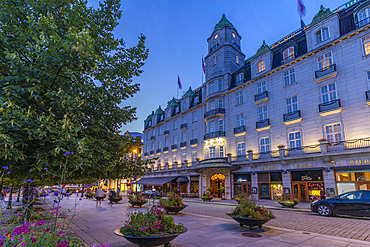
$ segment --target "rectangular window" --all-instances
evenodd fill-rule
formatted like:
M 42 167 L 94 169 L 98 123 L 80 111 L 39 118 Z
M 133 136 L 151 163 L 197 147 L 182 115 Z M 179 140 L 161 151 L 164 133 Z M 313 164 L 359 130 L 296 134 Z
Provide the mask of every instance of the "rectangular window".
M 162 135 L 162 126 L 161 127 L 160 125 L 158 134 L 159 136 Z
M 155 147 L 154 143 L 155 142 L 151 143 L 151 151 L 154 151 Z
M 236 57 L 236 63 L 239 64 L 239 58 L 237 54 Z
M 166 118 L 169 119 L 171 117 L 171 113 L 170 110 L 167 110 L 166 114 Z
M 193 129 L 192 132 L 192 139 L 197 139 L 197 129 Z
M 332 53 L 330 52 L 328 52 L 318 57 L 318 65 L 320 70 L 325 70 L 329 69 L 332 64 L 333 64 L 332 59 Z
M 165 141 L 165 147 L 168 147 L 168 138 L 166 138 Z
M 153 129 L 152 132 L 152 136 L 155 136 L 155 129 Z
M 258 120 L 261 121 L 268 119 L 267 109 L 267 105 L 263 106 L 258 108 Z
M 216 151 L 215 147 L 210 147 L 209 150 L 210 158 L 215 158 L 216 156 Z
M 216 65 L 216 56 L 213 56 L 213 65 Z
M 218 124 L 218 129 L 219 131 L 223 131 L 224 130 L 223 121 L 222 119 L 219 119 Z
M 215 103 L 213 100 L 209 102 L 208 105 L 208 110 L 214 110 L 215 108 Z
M 262 153 L 266 153 L 270 151 L 270 138 L 268 137 L 264 137 L 266 138 L 261 138 L 260 141 L 260 152 Z
M 257 73 L 259 73 L 265 70 L 265 61 L 261 61 L 257 63 Z
M 219 99 L 218 102 L 218 108 L 223 108 L 223 99 Z
M 296 82 L 295 77 L 295 72 L 294 68 L 289 70 L 288 70 L 284 72 L 284 86 L 287 86 L 295 83 Z
M 165 157 L 165 164 L 168 164 L 168 157 Z
M 176 145 L 177 145 L 177 136 L 175 136 L 177 135 L 173 136 L 173 144 Z
M 366 36 L 362 38 L 362 42 L 364 54 L 366 56 L 370 54 L 370 35 L 366 35 Z
M 197 113 L 198 112 L 194 111 L 192 113 L 192 122 L 196 122 L 197 120 Z
M 161 147 L 161 141 L 158 141 L 158 149 L 162 148 Z
M 211 121 L 210 123 L 209 121 L 209 132 L 215 132 L 216 128 L 215 121 Z
M 149 140 L 149 132 L 147 132 L 146 135 L 146 140 Z
M 219 146 L 219 157 L 222 158 L 224 157 L 224 147 L 223 146 Z
M 211 94 L 215 92 L 215 82 L 213 81 L 212 83 L 211 81 L 208 85 L 208 94 Z
M 169 130 L 169 124 L 166 124 L 165 126 L 165 130 Z
M 192 162 L 195 162 L 197 158 L 197 151 L 193 151 L 192 154 Z
M 244 73 L 239 73 L 236 78 L 236 85 L 241 85 L 243 83 L 244 79 Z
M 332 83 L 321 87 L 322 101 L 322 103 L 327 103 L 333 101 L 337 99 L 336 87 L 335 83 Z
M 295 131 L 297 132 L 291 132 L 288 134 L 289 142 L 289 148 L 292 149 L 298 149 L 300 150 L 302 148 L 301 133 L 300 131 Z
M 267 89 L 266 81 L 263 82 L 259 83 L 258 82 L 257 89 L 257 94 L 260 94 L 268 90 Z
M 242 104 L 243 102 L 243 91 L 239 91 L 241 92 L 236 93 L 236 105 Z
M 177 129 L 177 119 L 175 119 L 173 123 L 173 128 L 174 130 Z
M 186 153 L 182 153 L 182 163 L 184 163 L 186 159 Z
M 317 44 L 318 44 L 328 39 L 329 39 L 329 29 L 330 28 L 326 27 L 324 28 L 323 28 L 317 32 L 316 33 L 316 40 Z
M 236 127 L 240 127 L 244 125 L 244 113 L 243 113 L 236 115 Z
M 186 132 L 183 132 L 182 135 L 182 142 L 186 142 L 186 138 L 187 140 L 186 136 Z
M 338 124 L 327 125 L 326 124 L 325 129 L 327 140 L 331 143 L 333 143 L 342 141 L 341 125 L 338 123 Z
M 294 97 L 287 98 L 286 101 L 286 107 L 287 113 L 292 113 L 297 111 L 298 109 L 298 107 L 297 96 L 292 96 Z
M 145 147 L 146 153 L 149 151 L 148 146 L 147 144 Z
M 237 143 L 237 155 L 240 156 L 244 156 L 246 154 L 245 147 L 245 142 L 239 142 L 241 143 Z
M 218 91 L 222 91 L 223 89 L 222 80 L 218 80 Z
M 186 116 L 182 116 L 182 124 L 186 123 Z

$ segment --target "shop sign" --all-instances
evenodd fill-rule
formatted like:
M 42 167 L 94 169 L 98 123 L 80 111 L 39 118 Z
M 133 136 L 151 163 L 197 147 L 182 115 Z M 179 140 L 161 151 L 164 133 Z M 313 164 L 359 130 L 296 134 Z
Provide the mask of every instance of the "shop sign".
M 301 177 L 301 181 L 311 181 L 312 179 L 310 176 L 306 175 L 302 176 Z
M 251 175 L 249 174 L 234 174 L 234 182 L 250 182 L 251 180 Z
M 361 176 L 357 178 L 357 181 L 363 181 L 370 180 L 370 177 Z
M 262 171 L 277 170 L 277 166 L 263 166 L 259 169 Z
M 313 165 L 310 163 L 306 164 L 298 164 L 296 165 L 298 169 L 305 168 L 313 168 Z
M 244 178 L 239 178 L 239 180 L 238 178 L 236 182 L 248 182 L 248 180 Z
M 360 159 L 356 160 L 350 160 L 350 165 L 365 164 L 370 164 L 370 159 Z

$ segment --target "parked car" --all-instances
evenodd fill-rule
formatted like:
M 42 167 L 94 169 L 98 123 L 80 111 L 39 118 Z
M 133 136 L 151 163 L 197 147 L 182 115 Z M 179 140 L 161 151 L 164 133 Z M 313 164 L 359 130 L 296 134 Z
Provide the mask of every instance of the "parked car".
M 154 190 L 146 190 L 146 191 L 142 193 L 144 197 L 149 198 L 156 197 L 160 197 L 160 195 L 158 191 Z
M 316 201 L 311 204 L 311 211 L 317 213 L 322 216 L 329 216 L 344 215 L 366 217 L 370 217 L 370 191 L 364 190 L 360 190 L 354 191 L 344 193 L 335 197 L 328 199 Z

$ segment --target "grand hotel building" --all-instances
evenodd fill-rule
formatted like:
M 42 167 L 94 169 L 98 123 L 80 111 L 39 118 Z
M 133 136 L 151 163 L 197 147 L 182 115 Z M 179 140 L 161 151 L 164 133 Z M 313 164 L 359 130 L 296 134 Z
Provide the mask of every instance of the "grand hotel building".
M 309 25 L 291 33 L 272 45 L 262 44 L 253 56 L 246 58 L 240 46 L 241 36 L 233 25 L 223 16 L 208 38 L 208 53 L 205 59 L 206 83 L 195 90 L 190 89 L 179 99 L 169 100 L 165 109 L 160 107 L 147 117 L 144 124 L 144 159 L 159 158 L 146 175 L 138 182 L 147 186 L 160 186 L 164 190 L 172 190 L 200 196 L 209 186 L 215 196 L 221 196 L 220 187 L 225 187 L 225 197 L 229 199 L 240 192 L 255 193 L 259 198 L 274 199 L 284 191 L 293 193 L 302 201 L 311 201 L 346 191 L 364 189 L 370 189 L 370 55 L 370 1 L 352 0 L 332 11 L 322 6 Z

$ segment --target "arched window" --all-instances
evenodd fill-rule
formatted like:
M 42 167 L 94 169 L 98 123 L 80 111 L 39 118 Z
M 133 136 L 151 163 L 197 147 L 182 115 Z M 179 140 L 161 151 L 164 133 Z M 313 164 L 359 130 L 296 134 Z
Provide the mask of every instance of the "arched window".
M 237 54 L 236 57 L 236 63 L 239 64 L 239 58 Z
M 242 84 L 244 77 L 244 73 L 239 73 L 236 78 L 236 84 L 238 85 Z
M 263 60 L 257 63 L 257 73 L 259 73 L 265 70 L 265 61 Z
M 284 62 L 290 61 L 290 60 L 294 59 L 295 56 L 294 51 L 294 47 L 290 47 L 284 51 L 283 54 L 283 58 Z
M 318 44 L 330 38 L 329 33 L 329 28 L 327 27 L 325 27 L 321 29 L 317 32 L 316 33 L 316 43 Z
M 369 7 L 364 9 L 359 12 L 357 18 L 358 16 L 358 26 L 360 27 L 365 25 L 369 23 L 370 15 L 370 9 Z

